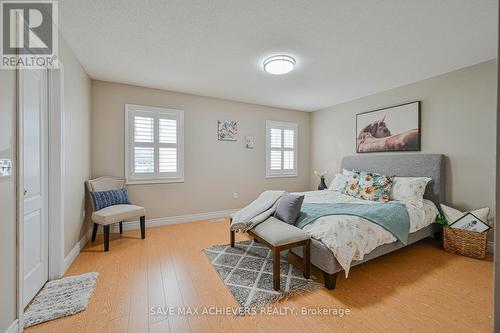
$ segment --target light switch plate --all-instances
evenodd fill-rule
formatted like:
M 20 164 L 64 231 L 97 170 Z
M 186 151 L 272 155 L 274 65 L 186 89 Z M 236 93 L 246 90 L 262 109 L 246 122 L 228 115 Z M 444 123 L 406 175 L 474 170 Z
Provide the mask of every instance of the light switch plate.
M 245 147 L 248 149 L 253 149 L 254 147 L 254 140 L 253 136 L 245 136 Z

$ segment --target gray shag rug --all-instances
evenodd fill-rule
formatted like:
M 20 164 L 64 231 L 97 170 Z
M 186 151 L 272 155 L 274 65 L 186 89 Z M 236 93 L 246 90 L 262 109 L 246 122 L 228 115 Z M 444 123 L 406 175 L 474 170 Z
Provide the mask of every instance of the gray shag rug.
M 95 272 L 91 272 L 76 276 L 71 276 L 56 280 L 50 281 L 44 286 L 25 311 L 24 316 L 24 326 L 25 328 L 58 318 L 75 314 L 86 309 L 91 296 L 98 279 L 99 273 Z
M 323 285 L 315 282 L 311 279 L 304 279 L 302 271 L 289 264 L 285 259 L 281 258 L 280 265 L 280 282 L 281 290 L 276 292 L 273 288 L 273 270 L 272 251 L 263 245 L 252 241 L 236 242 L 234 249 L 228 245 L 217 245 L 203 250 L 208 257 L 212 265 L 231 293 L 240 306 L 239 313 L 244 315 L 249 309 L 263 307 L 291 296 L 305 292 L 310 292 L 323 287 Z

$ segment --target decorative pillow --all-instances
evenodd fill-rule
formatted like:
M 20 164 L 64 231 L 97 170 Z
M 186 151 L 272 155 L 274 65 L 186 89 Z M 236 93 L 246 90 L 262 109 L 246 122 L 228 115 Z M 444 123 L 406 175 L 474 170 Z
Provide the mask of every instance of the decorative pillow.
M 121 189 L 106 191 L 91 192 L 91 197 L 93 201 L 95 210 L 97 211 L 102 209 L 106 207 L 121 204 L 130 204 L 128 197 L 127 191 L 124 187 L 123 189 Z
M 469 213 L 468 211 L 464 212 L 458 210 L 442 204 L 440 205 L 444 216 L 447 221 L 449 225 L 461 218 L 468 213 Z M 470 214 L 471 213 L 483 222 L 487 224 L 488 224 L 488 217 L 490 209 L 491 208 L 485 207 L 487 208 L 476 209 L 478 210 L 470 211 Z
M 344 188 L 343 193 L 348 195 L 355 196 L 358 194 L 359 190 L 359 184 L 360 174 L 357 172 L 353 171 L 351 175 L 350 175 Z
M 341 174 L 336 174 L 330 185 L 330 190 L 340 192 L 343 190 L 344 190 L 346 184 L 349 178 L 349 176 Z
M 288 193 L 284 193 L 278 202 L 274 216 L 278 219 L 289 224 L 294 224 L 300 215 L 300 210 L 304 199 L 304 195 L 295 195 Z
M 423 198 L 425 191 L 427 185 L 431 178 L 425 177 L 394 177 L 391 195 L 391 199 L 413 204 L 417 207 L 423 207 Z
M 376 173 L 372 173 L 364 171 L 360 173 L 359 187 L 359 191 L 356 197 L 367 200 L 375 201 L 379 201 L 386 202 L 390 200 L 390 194 L 392 186 L 392 177 L 388 177 L 384 175 Z

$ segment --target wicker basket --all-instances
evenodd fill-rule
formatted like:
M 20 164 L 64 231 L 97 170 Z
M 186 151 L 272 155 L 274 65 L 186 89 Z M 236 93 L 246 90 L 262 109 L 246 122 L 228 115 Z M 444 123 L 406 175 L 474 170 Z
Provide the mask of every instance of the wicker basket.
M 447 226 L 443 226 L 443 244 L 445 251 L 473 258 L 484 259 L 487 251 L 487 232 L 477 232 L 458 229 L 451 228 Z

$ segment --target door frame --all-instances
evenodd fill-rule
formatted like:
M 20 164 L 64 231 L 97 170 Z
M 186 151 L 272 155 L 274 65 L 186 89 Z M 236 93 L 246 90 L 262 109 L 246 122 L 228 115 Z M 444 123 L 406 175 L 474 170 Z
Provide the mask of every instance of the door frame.
M 64 206 L 65 152 L 65 144 L 64 140 L 65 134 L 64 93 L 64 66 L 59 59 L 59 69 L 48 69 L 48 103 L 49 151 L 48 155 L 49 163 L 49 224 L 49 279 L 54 279 L 62 277 L 65 273 L 64 260 Z
M 65 164 L 64 160 L 65 152 L 64 136 L 65 132 L 64 93 L 64 66 L 59 59 L 59 69 L 47 69 L 47 87 L 48 97 L 47 101 L 48 133 L 48 240 L 48 280 L 61 277 L 64 273 L 64 186 Z M 24 190 L 23 159 L 23 126 L 21 109 L 22 104 L 20 70 L 16 68 L 16 106 L 17 110 L 16 129 L 16 152 L 17 166 L 16 170 L 17 184 L 16 194 L 17 202 L 17 309 L 19 333 L 23 331 L 23 319 L 24 315 L 23 296 L 24 273 L 23 268 L 23 240 L 24 232 L 22 223 L 24 212 L 23 208 Z

